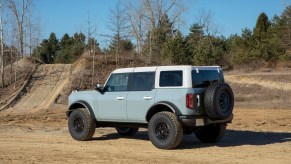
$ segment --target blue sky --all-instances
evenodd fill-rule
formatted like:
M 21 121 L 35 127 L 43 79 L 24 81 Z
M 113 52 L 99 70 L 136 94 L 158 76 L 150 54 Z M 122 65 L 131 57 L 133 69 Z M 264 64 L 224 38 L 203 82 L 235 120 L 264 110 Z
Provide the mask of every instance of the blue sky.
M 107 34 L 111 33 L 106 26 L 108 23 L 108 16 L 110 15 L 110 11 L 115 5 L 117 0 L 36 0 L 34 4 L 34 9 L 40 16 L 42 28 L 42 37 L 47 38 L 51 32 L 55 32 L 58 38 L 61 38 L 63 34 L 67 33 L 71 35 L 76 32 L 85 31 L 88 14 L 96 24 L 98 33 Z M 283 11 L 286 5 L 291 5 L 291 0 L 186 0 L 186 6 L 188 7 L 188 11 L 184 18 L 187 22 L 184 26 L 182 30 L 184 34 L 188 34 L 190 25 L 194 23 L 196 17 L 201 10 L 207 11 L 211 11 L 213 15 L 213 22 L 218 25 L 222 35 L 227 37 L 233 34 L 240 34 L 242 29 L 246 27 L 252 29 L 255 25 L 258 16 L 261 12 L 265 12 L 271 19 L 275 14 L 280 15 Z M 101 43 L 102 46 L 106 46 L 107 43 L 103 43 L 101 38 L 96 37 L 97 41 Z

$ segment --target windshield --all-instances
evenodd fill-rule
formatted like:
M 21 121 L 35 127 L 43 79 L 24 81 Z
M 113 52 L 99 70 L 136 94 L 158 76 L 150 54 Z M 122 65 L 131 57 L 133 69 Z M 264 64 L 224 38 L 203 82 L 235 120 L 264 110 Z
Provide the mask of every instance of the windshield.
M 196 70 L 192 70 L 192 84 L 193 88 L 197 88 L 204 87 L 210 83 L 211 82 L 217 81 L 220 82 L 224 82 L 223 74 L 222 71 L 214 70 L 200 70 L 199 69 L 198 74 Z

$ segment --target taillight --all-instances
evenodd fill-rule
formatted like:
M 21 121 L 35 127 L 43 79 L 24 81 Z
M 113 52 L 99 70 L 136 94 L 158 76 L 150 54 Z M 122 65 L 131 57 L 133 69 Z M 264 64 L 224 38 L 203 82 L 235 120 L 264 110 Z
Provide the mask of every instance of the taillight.
M 192 94 L 187 94 L 186 97 L 186 107 L 192 109 L 194 108 L 194 95 Z

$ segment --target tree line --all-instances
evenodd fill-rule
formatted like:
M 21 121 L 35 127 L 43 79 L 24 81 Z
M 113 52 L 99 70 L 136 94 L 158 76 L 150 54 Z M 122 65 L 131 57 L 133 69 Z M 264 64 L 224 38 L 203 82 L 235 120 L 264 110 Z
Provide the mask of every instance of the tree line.
M 119 64 L 119 59 L 128 56 L 142 58 L 149 65 L 189 64 L 194 65 L 219 65 L 225 68 L 230 69 L 242 67 L 253 68 L 260 66 L 265 66 L 274 67 L 280 62 L 290 62 L 291 58 L 291 6 L 287 6 L 281 15 L 270 18 L 264 13 L 258 15 L 256 26 L 252 29 L 248 28 L 242 29 L 241 35 L 235 34 L 228 37 L 219 35 L 219 30 L 212 19 L 211 12 L 202 12 L 195 18 L 185 18 L 187 7 L 183 0 L 141 0 L 133 1 L 129 0 L 121 1 L 117 1 L 116 6 L 112 9 L 110 14 L 106 23 L 108 28 L 112 32 L 109 34 L 99 33 L 94 30 L 94 23 L 88 18 L 88 30 L 76 33 L 71 36 L 64 34 L 61 38 L 57 38 L 54 32 L 40 42 L 39 39 L 41 33 L 38 20 L 33 12 L 33 0 L 25 0 L 21 1 L 11 0 L 2 0 L 0 11 L 10 16 L 1 21 L 2 32 L 4 37 L 0 39 L 3 44 L 0 59 L 1 76 L 4 77 L 4 66 L 12 63 L 24 56 L 31 56 L 49 64 L 52 63 L 72 63 L 78 59 L 84 52 L 89 52 L 90 56 L 107 54 L 115 56 L 116 68 Z M 100 48 L 99 42 L 103 42 L 105 39 L 110 41 L 107 47 Z M 188 31 L 183 28 L 184 22 L 193 22 Z
M 111 41 L 108 47 L 101 50 L 96 40 L 94 41 L 99 52 L 104 52 L 121 57 L 122 54 L 132 54 L 143 57 L 148 65 L 165 64 L 180 64 L 203 65 L 219 65 L 230 69 L 243 66 L 246 67 L 256 67 L 261 65 L 274 66 L 281 61 L 291 61 L 291 6 L 287 6 L 280 16 L 275 16 L 270 19 L 265 13 L 261 13 L 257 19 L 256 26 L 252 29 L 247 28 L 243 29 L 241 35 L 235 34 L 227 38 L 223 36 L 218 36 L 216 29 L 210 19 L 211 13 L 204 12 L 197 18 L 191 26 L 187 35 L 183 35 L 178 26 L 181 14 L 184 12 L 185 8 L 175 0 L 171 1 L 144 0 L 134 4 L 130 1 L 124 4 L 119 1 L 111 14 L 108 27 L 114 35 L 110 36 Z M 85 37 L 82 33 L 76 34 L 70 38 L 66 33 L 58 42 L 53 32 L 48 40 L 46 38 L 34 52 L 36 56 L 42 56 L 40 59 L 47 63 L 70 63 L 76 60 L 80 54 L 86 50 L 90 43 L 85 44 Z

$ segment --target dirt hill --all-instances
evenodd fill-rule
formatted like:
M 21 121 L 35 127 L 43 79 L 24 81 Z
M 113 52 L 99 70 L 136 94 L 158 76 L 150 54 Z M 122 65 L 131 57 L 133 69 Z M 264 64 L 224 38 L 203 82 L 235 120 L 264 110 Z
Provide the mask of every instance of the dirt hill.
M 41 64 L 43 65 L 38 65 L 35 71 L 31 76 L 30 82 L 27 86 L 26 92 L 21 95 L 18 100 L 14 102 L 15 106 L 14 107 L 12 103 L 11 106 L 6 112 L 23 112 L 34 111 L 51 108 L 56 103 L 62 92 L 65 86 L 69 84 L 69 79 L 71 64 Z

